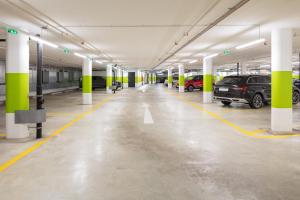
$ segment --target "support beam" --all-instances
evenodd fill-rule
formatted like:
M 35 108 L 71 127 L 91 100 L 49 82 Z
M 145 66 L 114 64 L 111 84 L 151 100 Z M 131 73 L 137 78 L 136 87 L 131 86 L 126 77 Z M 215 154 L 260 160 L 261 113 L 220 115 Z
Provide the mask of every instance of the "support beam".
M 276 132 L 281 131 L 285 131 L 287 132 L 292 131 L 293 124 L 292 107 L 292 29 L 277 29 L 272 31 L 272 100 L 271 129 Z
M 82 73 L 83 71 L 82 80 L 82 89 L 83 103 L 84 105 L 88 105 L 92 104 L 92 60 L 88 59 L 90 58 L 86 58 L 83 60 L 83 64 Z
M 213 83 L 212 66 L 212 58 L 204 58 L 203 63 L 203 79 L 204 77 L 203 84 L 203 103 L 212 103 L 213 99 Z
M 6 65 L 6 138 L 11 139 L 17 139 L 29 137 L 29 131 L 27 125 L 15 123 L 15 111 L 20 110 L 29 110 L 29 36 L 21 32 L 20 31 L 17 35 L 7 34 L 7 42 Z
M 106 89 L 107 93 L 111 94 L 112 92 L 112 82 L 113 76 L 112 67 L 111 65 L 107 65 L 106 70 Z
M 182 93 L 185 91 L 185 82 L 184 71 L 184 67 L 183 65 L 179 65 L 178 67 L 179 73 L 179 82 L 178 80 L 179 86 L 179 92 Z
M 125 71 L 124 69 L 123 74 L 123 86 L 124 88 L 128 88 L 128 71 Z
M 171 89 L 172 87 L 173 78 L 172 75 L 172 67 L 169 66 L 168 69 L 168 88 Z

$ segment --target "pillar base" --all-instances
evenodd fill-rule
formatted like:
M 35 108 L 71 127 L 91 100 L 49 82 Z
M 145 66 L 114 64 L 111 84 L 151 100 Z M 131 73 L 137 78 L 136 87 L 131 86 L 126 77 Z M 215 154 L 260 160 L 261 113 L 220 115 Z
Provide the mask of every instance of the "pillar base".
M 171 89 L 172 89 L 172 84 L 168 84 L 168 88 Z
M 83 100 L 83 104 L 86 105 L 91 105 L 92 103 L 92 93 L 84 93 L 82 94 Z
M 15 124 L 15 113 L 6 113 L 6 138 L 9 139 L 23 139 L 29 137 L 29 130 L 27 125 L 25 124 Z
M 180 93 L 184 93 L 185 91 L 184 86 L 179 86 L 179 91 Z
M 106 94 L 112 94 L 112 89 L 107 88 L 106 92 L 108 93 Z
M 293 115 L 292 108 L 272 108 L 271 115 L 271 129 L 272 131 L 281 132 L 279 131 L 285 132 L 289 132 L 293 130 Z
M 123 83 L 123 88 L 128 88 L 128 83 Z
M 208 104 L 213 102 L 213 93 L 211 92 L 203 92 L 203 103 Z

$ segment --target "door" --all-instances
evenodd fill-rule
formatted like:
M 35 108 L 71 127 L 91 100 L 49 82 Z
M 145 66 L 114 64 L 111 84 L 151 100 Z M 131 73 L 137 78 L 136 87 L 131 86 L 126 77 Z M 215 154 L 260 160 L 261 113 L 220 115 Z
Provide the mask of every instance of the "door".
M 129 72 L 128 75 L 128 86 L 131 87 L 135 87 L 135 72 Z

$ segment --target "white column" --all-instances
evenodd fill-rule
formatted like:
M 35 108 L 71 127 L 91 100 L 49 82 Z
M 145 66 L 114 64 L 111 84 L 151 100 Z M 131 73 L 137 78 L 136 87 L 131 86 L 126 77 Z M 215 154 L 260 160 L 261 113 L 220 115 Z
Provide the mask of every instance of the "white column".
M 111 94 L 112 92 L 112 79 L 113 75 L 112 70 L 112 65 L 107 65 L 106 68 L 106 90 L 108 94 Z
M 179 83 L 179 92 L 181 93 L 185 92 L 185 82 L 184 71 L 184 67 L 183 65 L 179 65 L 178 67 L 179 71 L 179 81 L 178 79 Z
M 292 131 L 293 124 L 292 101 L 292 42 L 292 29 L 277 29 L 272 31 L 272 94 L 272 100 L 271 123 L 271 127 L 272 131 Z
M 128 88 L 128 71 L 125 71 L 124 69 L 123 74 L 123 88 Z
M 168 68 L 168 88 L 171 89 L 172 87 L 172 80 L 173 82 L 172 75 L 172 68 L 170 65 Z
M 241 74 L 240 72 L 241 75 L 246 75 L 247 73 L 247 68 L 245 64 L 241 62 L 240 63 L 240 68 L 241 72 L 240 70 Z
M 83 102 L 84 105 L 88 105 L 92 104 L 92 60 L 88 58 L 84 58 L 86 59 L 83 59 L 82 74 L 83 79 L 82 81 L 82 87 L 83 91 L 82 95 L 83 99 L 82 98 Z M 85 81 L 84 79 L 86 79 L 86 83 L 83 81 Z
M 203 103 L 212 103 L 213 99 L 213 95 L 212 88 L 213 85 L 212 80 L 212 58 L 204 58 L 203 61 L 203 96 Z
M 15 123 L 15 111 L 20 110 L 29 110 L 29 36 L 21 32 L 15 35 L 7 34 L 7 38 L 6 45 L 7 49 L 6 56 L 6 138 L 11 139 L 16 139 L 29 137 L 29 131 L 27 125 Z

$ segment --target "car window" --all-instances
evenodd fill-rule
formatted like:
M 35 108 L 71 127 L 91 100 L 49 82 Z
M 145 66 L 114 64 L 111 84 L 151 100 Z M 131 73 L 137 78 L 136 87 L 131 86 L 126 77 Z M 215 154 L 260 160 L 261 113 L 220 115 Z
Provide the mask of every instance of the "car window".
M 203 76 L 201 76 L 203 75 L 199 76 L 199 80 L 203 80 Z
M 264 77 L 257 77 L 257 83 L 266 83 L 266 78 Z
M 199 80 L 199 76 L 196 76 L 196 78 L 195 76 L 193 80 L 198 81 Z
M 218 82 L 221 84 L 241 84 L 243 80 L 243 77 L 233 76 L 232 77 L 228 76 L 230 77 L 225 77 L 222 81 Z
M 254 84 L 259 82 L 258 81 L 257 77 L 250 77 L 248 80 L 249 85 L 250 84 Z

